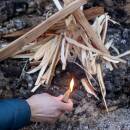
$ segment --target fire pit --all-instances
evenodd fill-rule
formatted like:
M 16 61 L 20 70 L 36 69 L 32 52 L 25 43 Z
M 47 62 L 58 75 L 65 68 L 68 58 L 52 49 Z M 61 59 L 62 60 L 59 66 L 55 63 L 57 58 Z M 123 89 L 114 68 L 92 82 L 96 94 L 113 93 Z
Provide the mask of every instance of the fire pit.
M 129 107 L 129 91 L 130 93 L 129 84 L 130 80 L 129 75 L 130 60 L 129 56 L 130 42 L 129 40 L 130 30 L 112 20 L 108 14 L 104 14 L 102 8 L 93 8 L 85 10 L 76 9 L 85 4 L 86 0 L 78 0 L 74 1 L 64 0 L 65 7 L 63 9 L 59 2 L 54 1 L 59 11 L 50 17 L 44 22 L 39 25 L 13 42 L 8 46 L 0 50 L 0 58 L 1 62 L 0 69 L 5 74 L 0 77 L 7 77 L 4 79 L 11 87 L 11 91 L 13 91 L 13 96 L 26 98 L 34 93 L 48 92 L 49 93 L 57 96 L 64 93 L 64 102 L 67 102 L 69 95 L 74 101 L 74 110 L 71 114 L 66 113 L 55 125 L 47 126 L 44 123 L 44 128 L 51 129 L 87 129 L 91 130 L 104 129 L 129 129 L 128 121 L 130 116 L 128 109 L 121 109 L 124 107 Z M 74 82 L 75 84 L 72 92 L 69 87 L 72 78 L 74 78 Z M 43 125 L 36 124 L 37 128 L 35 129 L 40 129 Z M 121 113 L 122 120 L 116 115 Z M 98 9 L 99 13 L 94 14 L 95 9 Z M 114 123 L 111 121 L 116 119 L 113 126 L 109 125 Z M 7 57 L 14 58 L 5 60 Z M 126 118 L 123 117 L 125 114 Z M 119 124 L 119 126 L 115 124 Z

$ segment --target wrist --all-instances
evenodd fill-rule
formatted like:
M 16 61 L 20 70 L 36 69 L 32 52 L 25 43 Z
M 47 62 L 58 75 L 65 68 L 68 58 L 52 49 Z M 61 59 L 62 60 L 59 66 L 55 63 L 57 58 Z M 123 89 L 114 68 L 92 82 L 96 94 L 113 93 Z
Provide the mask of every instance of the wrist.
M 30 109 L 30 121 L 33 121 L 33 115 L 32 104 L 30 100 L 28 98 L 26 101 Z

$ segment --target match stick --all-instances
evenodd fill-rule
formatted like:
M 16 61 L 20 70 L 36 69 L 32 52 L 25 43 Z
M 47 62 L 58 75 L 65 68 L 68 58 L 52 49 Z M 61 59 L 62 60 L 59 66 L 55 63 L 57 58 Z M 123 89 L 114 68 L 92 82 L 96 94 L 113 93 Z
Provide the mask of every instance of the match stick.
M 65 93 L 62 100 L 64 103 L 67 103 L 69 99 L 71 93 L 72 93 L 74 85 L 74 79 L 72 79 L 70 83 L 70 87 L 69 88 Z
M 71 92 L 71 90 L 69 88 L 65 93 L 62 100 L 64 103 L 67 103 L 69 99 Z

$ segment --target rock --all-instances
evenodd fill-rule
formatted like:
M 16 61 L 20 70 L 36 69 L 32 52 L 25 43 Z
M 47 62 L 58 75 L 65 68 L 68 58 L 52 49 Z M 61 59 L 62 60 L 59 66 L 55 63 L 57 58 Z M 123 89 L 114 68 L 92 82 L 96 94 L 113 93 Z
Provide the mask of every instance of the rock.
M 28 7 L 28 3 L 24 0 L 18 0 L 20 1 L 14 0 L 1 0 L 0 7 L 0 18 L 1 16 L 0 22 L 3 22 L 12 17 L 19 14 L 19 13 L 24 12 L 26 11 Z
M 19 18 L 14 19 L 16 18 L 13 19 L 9 21 L 4 23 L 2 27 L 1 25 L 0 31 L 1 35 L 9 34 L 10 33 L 23 29 L 27 26 L 27 21 L 23 19 L 19 19 L 21 18 L 17 19 Z

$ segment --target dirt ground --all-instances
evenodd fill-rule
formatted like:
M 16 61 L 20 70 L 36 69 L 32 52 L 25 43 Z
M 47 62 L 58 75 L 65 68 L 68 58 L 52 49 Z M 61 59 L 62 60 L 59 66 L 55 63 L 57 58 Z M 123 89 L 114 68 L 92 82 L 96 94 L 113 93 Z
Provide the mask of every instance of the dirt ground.
M 35 93 L 40 93 L 45 92 L 49 93 L 55 96 L 59 96 L 60 94 L 64 94 L 70 81 L 70 77 L 74 74 L 76 84 L 75 89 L 71 97 L 74 103 L 74 110 L 70 113 L 65 113 L 55 124 L 39 123 L 32 123 L 27 127 L 21 130 L 130 130 L 130 72 L 130 56 L 124 57 L 128 61 L 127 64 L 119 64 L 117 69 L 111 72 L 104 68 L 104 77 L 107 93 L 106 101 L 110 112 L 107 113 L 104 106 L 98 85 L 94 84 L 97 90 L 96 92 L 101 100 L 96 100 L 93 96 L 88 94 L 81 85 L 80 81 L 79 83 L 80 76 L 77 76 L 77 72 L 81 73 L 83 71 L 74 64 L 69 63 L 66 71 L 62 72 L 60 63 L 58 66 L 55 73 L 56 75 L 51 86 L 48 88 L 42 87 Z M 24 59 L 22 60 L 16 60 L 8 59 L 1 62 L 0 65 L 0 98 L 20 98 L 25 99 L 32 95 L 30 91 L 33 86 L 37 76 L 37 74 L 31 75 L 27 74 L 23 69 L 27 70 L 29 66 L 29 62 Z M 114 46 L 118 48 L 121 54 L 126 51 L 130 49 L 130 30 L 129 25 L 123 24 L 115 26 L 116 25 L 110 24 L 107 35 L 107 41 L 114 39 Z M 14 18 L 21 18 L 25 20 L 29 26 L 34 26 L 42 21 L 46 19 L 46 14 L 48 14 L 48 17 L 56 11 L 54 5 L 50 4 L 44 9 L 44 13 L 41 17 L 39 13 L 37 16 L 38 11 L 32 14 L 25 15 L 21 15 Z M 1 46 L 10 42 L 10 40 L 4 39 L 2 38 L 0 42 Z M 110 52 L 114 54 L 113 50 Z M 91 4 L 88 6 L 92 6 Z

